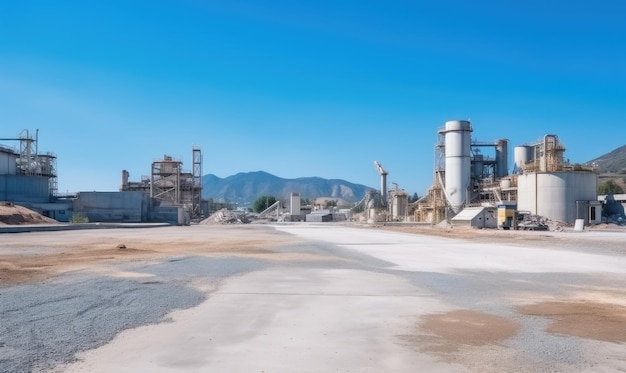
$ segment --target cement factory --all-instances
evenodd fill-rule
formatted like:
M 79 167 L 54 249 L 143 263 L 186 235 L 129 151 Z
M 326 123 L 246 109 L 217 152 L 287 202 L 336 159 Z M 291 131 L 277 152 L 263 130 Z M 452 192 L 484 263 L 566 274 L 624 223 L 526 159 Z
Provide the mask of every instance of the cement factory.
M 438 139 L 435 149 L 434 181 L 427 194 L 417 202 L 414 211 L 414 221 L 437 223 L 445 220 L 457 224 L 486 228 L 518 229 L 518 224 L 535 229 L 542 229 L 542 222 L 529 222 L 528 218 L 533 216 L 572 225 L 581 220 L 587 225 L 601 223 L 601 206 L 597 194 L 597 175 L 592 168 L 569 164 L 564 159 L 565 148 L 556 134 L 546 134 L 538 142 L 514 147 L 514 172 L 508 173 L 509 140 L 503 139 L 492 142 L 472 141 L 471 136 L 473 129 L 470 121 L 457 120 L 446 122 L 444 127 L 438 130 Z M 490 150 L 492 155 L 486 154 L 485 150 Z
M 564 157 L 565 148 L 556 134 L 546 134 L 539 141 L 514 147 L 514 166 L 512 172 L 508 172 L 509 152 L 509 141 L 505 138 L 491 142 L 472 140 L 472 124 L 465 120 L 447 121 L 437 132 L 438 138 L 435 146 L 433 182 L 426 195 L 409 205 L 407 193 L 397 187 L 388 192 L 386 178 L 389 173 L 379 162 L 373 161 L 381 179 L 381 191 L 373 191 L 361 201 L 366 207 L 365 218 L 369 222 L 387 222 L 392 221 L 437 224 L 442 223 L 454 226 L 467 226 L 482 228 L 548 230 L 550 221 L 557 224 L 579 227 L 602 223 L 603 196 L 597 196 L 597 175 L 592 167 L 568 164 Z M 617 194 L 614 199 L 624 208 L 626 196 Z
M 370 190 L 357 205 L 340 211 L 336 208 L 320 209 L 300 205 L 300 194 L 293 192 L 289 201 L 279 201 L 261 213 L 258 217 L 284 221 L 332 221 L 349 219 L 377 223 L 447 224 L 480 228 L 517 229 L 548 229 L 548 221 L 576 227 L 602 223 L 603 210 L 608 198 L 597 195 L 598 176 L 592 167 L 569 164 L 564 157 L 565 148 L 556 134 L 546 134 L 535 142 L 513 147 L 513 170 L 509 172 L 509 141 L 504 138 L 492 142 L 472 140 L 473 125 L 467 120 L 452 120 L 437 130 L 437 141 L 434 148 L 433 182 L 425 195 L 410 204 L 407 192 L 397 187 L 387 190 L 387 171 L 378 161 L 373 161 L 380 178 L 380 190 Z M 19 148 L 0 146 L 0 200 L 24 206 L 60 222 L 67 222 L 75 215 L 83 216 L 90 222 L 111 222 L 132 223 L 161 222 L 184 225 L 208 216 L 208 205 L 202 199 L 202 154 L 200 148 L 192 147 L 192 171 L 184 171 L 182 162 L 166 155 L 152 163 L 150 176 L 143 176 L 140 181 L 129 181 L 129 172 L 122 170 L 119 192 L 80 192 L 75 195 L 59 195 L 57 185 L 56 154 L 38 150 L 38 130 L 34 137 L 26 129 L 17 137 L 0 140 L 19 142 Z M 624 195 L 617 195 L 615 199 L 624 206 Z

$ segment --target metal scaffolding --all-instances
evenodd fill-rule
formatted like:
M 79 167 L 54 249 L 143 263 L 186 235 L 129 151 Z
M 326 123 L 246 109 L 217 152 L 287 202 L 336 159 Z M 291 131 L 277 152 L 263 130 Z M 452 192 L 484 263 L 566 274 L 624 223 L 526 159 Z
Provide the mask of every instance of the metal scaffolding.
M 50 196 L 57 196 L 58 192 L 58 188 L 56 162 L 57 158 L 56 154 L 48 152 L 39 155 L 38 146 L 38 134 L 39 130 L 36 130 L 36 137 L 33 139 L 28 130 L 24 129 L 20 134 L 18 138 L 0 138 L 3 141 L 19 141 L 20 147 L 19 157 L 16 161 L 17 172 L 19 175 L 38 176 L 47 177 L 49 182 L 49 192 Z
M 158 201 L 160 205 L 184 207 L 190 214 L 192 219 L 201 217 L 202 171 L 202 156 L 200 148 L 193 147 L 193 168 L 192 172 L 187 172 L 182 169 L 182 162 L 174 159 L 170 156 L 166 155 L 160 160 L 154 161 L 152 165 L 150 183 L 150 197 Z

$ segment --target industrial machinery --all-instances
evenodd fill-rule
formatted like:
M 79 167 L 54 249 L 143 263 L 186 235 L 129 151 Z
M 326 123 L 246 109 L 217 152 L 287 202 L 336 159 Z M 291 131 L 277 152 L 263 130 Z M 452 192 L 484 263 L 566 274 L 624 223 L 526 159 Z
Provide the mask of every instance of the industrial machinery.
M 32 137 L 27 129 L 24 129 L 17 138 L 0 138 L 0 141 L 19 141 L 19 155 L 9 148 L 3 148 L 3 153 L 6 157 L 14 159 L 15 168 L 11 167 L 2 173 L 6 175 L 22 176 L 19 181 L 14 184 L 16 189 L 25 190 L 38 191 L 38 198 L 42 200 L 49 200 L 58 195 L 56 163 L 57 156 L 52 152 L 40 153 L 38 148 L 39 140 L 38 135 L 40 130 L 36 130 L 35 138 Z M 42 182 L 45 183 L 44 188 L 41 187 Z M 13 162 L 8 162 L 5 164 L 13 164 Z
M 200 218 L 202 214 L 201 210 L 202 174 L 202 156 L 200 148 L 193 147 L 192 151 L 193 167 L 193 172 L 184 171 L 182 161 L 175 159 L 167 154 L 161 159 L 157 160 L 152 163 L 150 177 L 143 176 L 141 182 L 132 182 L 128 181 L 129 175 L 126 170 L 122 170 L 122 183 L 120 187 L 120 191 L 140 191 L 149 192 L 149 195 L 156 205 L 161 206 L 183 207 L 189 214 L 192 219 Z

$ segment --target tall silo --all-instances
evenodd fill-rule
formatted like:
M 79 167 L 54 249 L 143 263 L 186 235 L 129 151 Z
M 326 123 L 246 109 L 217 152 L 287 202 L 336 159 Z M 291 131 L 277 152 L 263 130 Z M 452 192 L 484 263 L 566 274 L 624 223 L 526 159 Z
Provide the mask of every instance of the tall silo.
M 504 177 L 508 175 L 508 139 L 501 139 L 497 141 L 495 151 L 495 158 L 496 162 L 495 171 L 495 177 L 500 178 Z
M 445 128 L 442 132 L 445 136 L 445 188 L 447 197 L 451 208 L 454 213 L 458 213 L 462 208 L 467 199 L 471 175 L 471 136 L 472 128 L 470 122 L 465 120 L 455 120 L 445 122 Z

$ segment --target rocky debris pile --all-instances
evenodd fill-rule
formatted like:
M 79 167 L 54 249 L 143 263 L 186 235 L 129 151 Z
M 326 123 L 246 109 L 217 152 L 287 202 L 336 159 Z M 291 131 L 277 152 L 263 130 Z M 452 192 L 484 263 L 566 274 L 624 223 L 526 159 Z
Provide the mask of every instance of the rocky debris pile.
M 212 214 L 212 215 L 200 222 L 200 224 L 245 224 L 250 222 L 246 216 L 242 213 L 226 209 L 222 209 Z
M 29 209 L 9 202 L 0 202 L 0 225 L 16 225 L 39 224 L 56 224 L 59 223 L 55 220 L 44 216 L 35 211 Z
M 562 230 L 562 226 L 557 222 L 552 221 L 542 216 L 537 215 L 525 214 L 523 220 L 517 223 L 518 230 L 535 230 L 546 231 L 548 230 L 553 231 L 558 230 Z

